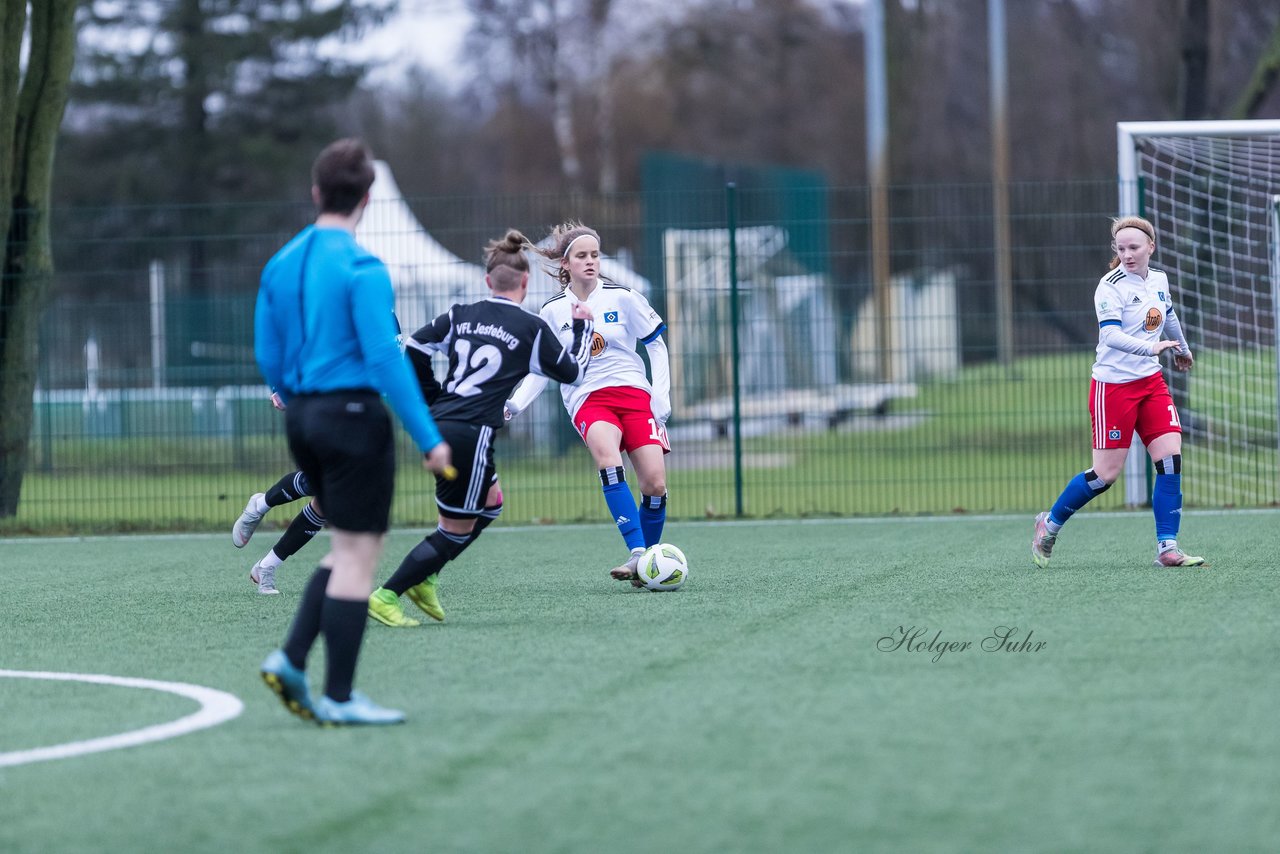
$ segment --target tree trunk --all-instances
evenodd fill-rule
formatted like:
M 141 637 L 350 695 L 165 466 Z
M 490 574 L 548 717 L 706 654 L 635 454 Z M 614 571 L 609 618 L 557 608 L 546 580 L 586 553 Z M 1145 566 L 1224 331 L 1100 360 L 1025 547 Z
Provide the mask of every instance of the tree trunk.
M 576 192 L 581 190 L 581 167 L 577 152 L 576 137 L 573 124 L 572 95 L 567 64 L 562 57 L 562 42 L 559 30 L 560 23 L 559 10 L 555 2 L 551 2 L 550 7 L 553 26 L 550 35 L 552 46 L 549 86 L 552 103 L 552 119 L 553 129 L 560 157 L 562 174 L 571 190 Z
M 1181 118 L 1188 120 L 1203 119 L 1207 111 L 1209 47 L 1209 19 L 1208 0 L 1186 0 L 1182 25 Z
M 1280 23 L 1277 23 L 1270 40 L 1259 59 L 1250 80 L 1241 96 L 1232 110 L 1231 118 L 1244 119 L 1254 118 L 1254 113 L 1268 96 L 1280 74 Z
M 15 516 L 27 461 L 33 412 L 32 397 L 36 376 L 38 323 L 50 289 L 52 266 L 48 212 L 55 144 L 66 104 L 75 46 L 74 18 L 77 0 L 51 0 L 32 4 L 28 66 L 19 92 L 17 58 L 25 22 L 25 0 L 4 0 L 4 11 L 0 23 L 0 62 L 5 70 L 0 73 L 0 102 L 16 107 L 0 110 L 0 148 L 7 155 L 0 171 L 0 221 L 5 227 L 3 263 L 0 276 L 0 518 Z

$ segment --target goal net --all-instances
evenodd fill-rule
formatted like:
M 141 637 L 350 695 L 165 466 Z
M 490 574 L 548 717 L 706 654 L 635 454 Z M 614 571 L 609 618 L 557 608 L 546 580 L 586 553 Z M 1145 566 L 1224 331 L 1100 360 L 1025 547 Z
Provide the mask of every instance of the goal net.
M 1182 421 L 1190 469 L 1196 473 L 1183 482 L 1189 503 L 1218 505 L 1267 504 L 1280 500 L 1280 404 L 1277 393 L 1277 248 L 1276 197 L 1280 190 L 1280 121 L 1123 123 L 1118 125 L 1120 213 L 1146 216 L 1156 228 L 1157 247 L 1152 265 L 1169 273 L 1176 308 L 1197 361 L 1189 374 L 1166 372 Z M 1147 503 L 1146 459 L 1135 448 L 1126 467 L 1126 503 Z

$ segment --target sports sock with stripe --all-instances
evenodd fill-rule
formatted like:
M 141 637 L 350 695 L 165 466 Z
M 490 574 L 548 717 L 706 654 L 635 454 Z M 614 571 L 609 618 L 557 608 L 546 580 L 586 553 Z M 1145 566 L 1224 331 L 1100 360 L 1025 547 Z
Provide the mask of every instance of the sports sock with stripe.
M 1049 521 L 1059 528 L 1076 512 L 1094 498 L 1106 491 L 1111 485 L 1099 477 L 1092 468 L 1077 475 L 1071 480 L 1053 505 L 1049 513 Z M 1056 532 L 1051 526 L 1051 533 Z
M 640 522 L 645 546 L 649 547 L 660 543 L 666 517 L 667 494 L 659 496 L 642 495 L 640 507 Z
M 457 556 L 468 544 L 472 534 L 456 534 L 437 528 L 434 532 L 417 545 L 403 560 L 392 576 L 382 587 L 400 596 L 410 588 L 426 580 L 431 575 L 439 572 L 447 562 Z
M 625 469 L 621 466 L 604 468 L 599 470 L 603 493 L 611 515 L 629 550 L 641 549 L 645 548 L 645 539 L 639 522 L 639 511 L 625 479 Z
M 1152 496 L 1152 509 L 1155 520 L 1156 538 L 1160 541 L 1176 541 L 1179 531 L 1183 499 L 1180 487 L 1181 454 L 1176 454 L 1155 461 L 1154 466 L 1156 471 Z
M 265 500 L 267 507 L 273 507 L 294 501 L 311 494 L 311 488 L 305 475 L 299 470 L 283 477 L 265 492 Z
M 325 526 L 326 521 L 316 510 L 314 504 L 308 503 L 300 513 L 296 515 L 284 533 L 277 542 L 272 550 L 281 562 L 288 559 L 313 539 L 316 534 Z

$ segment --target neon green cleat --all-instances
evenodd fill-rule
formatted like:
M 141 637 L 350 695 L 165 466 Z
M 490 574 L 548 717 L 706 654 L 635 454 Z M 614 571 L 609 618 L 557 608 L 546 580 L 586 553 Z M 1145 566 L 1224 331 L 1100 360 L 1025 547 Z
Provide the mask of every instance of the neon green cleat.
M 437 586 L 438 574 L 433 574 L 425 581 L 408 589 L 405 594 L 423 612 L 436 621 L 444 621 L 445 613 L 439 601 L 437 594 Z
M 380 587 L 371 594 L 369 599 L 368 612 L 369 616 L 389 627 L 415 627 L 421 625 L 419 621 L 405 616 L 398 597 L 391 591 Z

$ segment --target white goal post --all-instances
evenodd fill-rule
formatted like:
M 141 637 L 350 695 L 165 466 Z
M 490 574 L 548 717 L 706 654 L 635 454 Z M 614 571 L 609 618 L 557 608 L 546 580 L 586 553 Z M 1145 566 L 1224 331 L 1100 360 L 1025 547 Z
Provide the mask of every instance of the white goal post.
M 1196 478 L 1189 481 L 1201 504 L 1274 503 L 1280 495 L 1280 270 L 1280 120 L 1127 122 L 1117 124 L 1119 214 L 1145 216 L 1156 226 L 1157 248 L 1153 265 L 1169 272 L 1177 308 L 1197 360 L 1191 375 L 1173 374 L 1171 385 L 1182 419 L 1186 445 L 1194 447 Z M 1132 506 L 1149 502 L 1146 458 L 1136 438 L 1125 468 L 1125 501 Z

